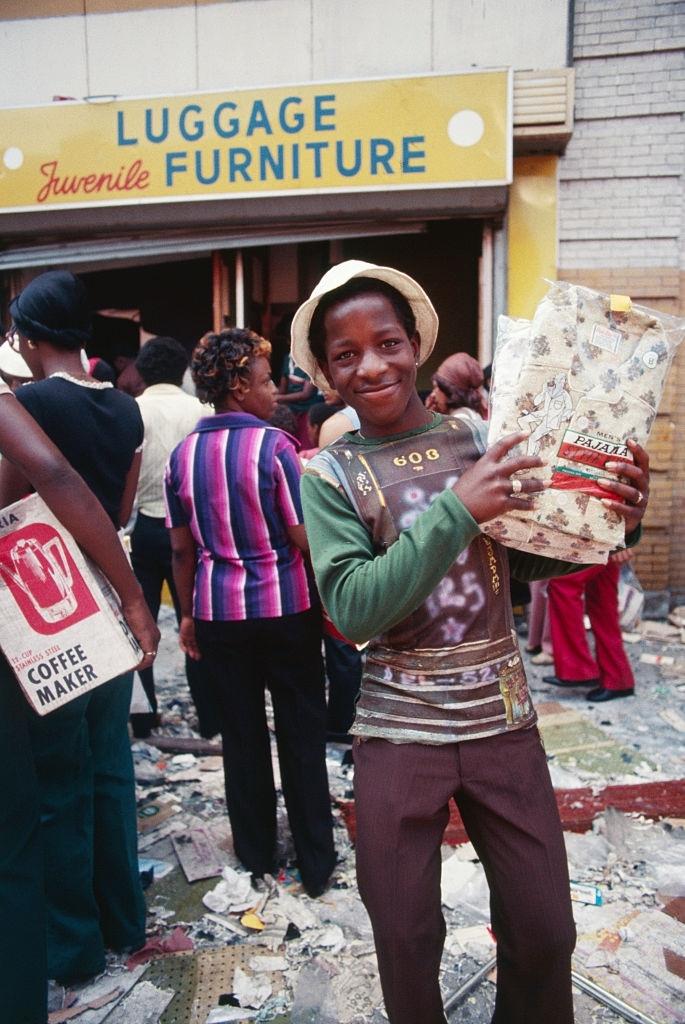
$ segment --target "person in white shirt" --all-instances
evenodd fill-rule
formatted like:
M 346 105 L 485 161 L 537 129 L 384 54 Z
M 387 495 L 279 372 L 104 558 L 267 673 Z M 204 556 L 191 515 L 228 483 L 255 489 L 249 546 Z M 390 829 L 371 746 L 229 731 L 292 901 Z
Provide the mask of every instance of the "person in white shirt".
M 146 342 L 136 360 L 135 367 L 145 383 L 146 389 L 137 399 L 144 424 L 145 437 L 137 495 L 137 517 L 131 540 L 133 569 L 140 583 L 152 615 L 156 620 L 160 607 L 163 584 L 167 582 L 178 616 L 178 607 L 173 579 L 171 549 L 164 516 L 163 481 L 166 464 L 172 449 L 191 432 L 206 410 L 199 400 L 182 390 L 181 384 L 188 365 L 188 355 L 181 342 L 169 337 L 155 337 Z M 198 712 L 201 733 L 213 735 L 212 707 L 203 685 L 201 663 L 186 662 L 186 670 L 189 684 Z M 159 721 L 152 668 L 140 672 L 141 681 L 151 706 L 151 712 L 131 714 L 134 736 L 145 739 Z

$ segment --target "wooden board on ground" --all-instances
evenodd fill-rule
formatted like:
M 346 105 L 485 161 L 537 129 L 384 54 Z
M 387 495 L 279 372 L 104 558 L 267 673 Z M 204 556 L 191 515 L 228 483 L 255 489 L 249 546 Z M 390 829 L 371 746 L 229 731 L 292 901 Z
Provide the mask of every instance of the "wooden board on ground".
M 220 997 L 233 992 L 235 967 L 239 967 L 249 974 L 254 973 L 250 963 L 260 956 L 273 957 L 271 950 L 251 943 L 240 943 L 220 948 L 162 957 L 151 963 L 146 977 L 160 988 L 174 990 L 175 996 L 161 1017 L 160 1024 L 204 1024 L 210 1011 L 219 1004 Z M 273 992 L 283 991 L 283 971 L 269 971 L 264 974 L 270 981 Z
M 584 832 L 591 828 L 593 820 L 609 806 L 626 813 L 635 812 L 652 819 L 679 818 L 685 815 L 685 779 L 606 787 L 596 794 L 590 787 L 556 790 L 555 795 L 563 828 L 567 831 Z M 469 841 L 456 805 L 450 803 L 450 819 L 443 838 L 445 844 L 455 846 Z M 354 801 L 340 801 L 336 802 L 342 813 L 352 841 L 356 838 L 356 818 Z
M 221 875 L 222 867 L 218 853 L 208 832 L 203 827 L 196 827 L 172 837 L 172 843 L 188 883 Z
M 163 736 L 153 735 L 145 741 L 160 750 L 172 753 L 192 753 L 198 756 L 222 756 L 222 741 L 213 741 L 200 738 Z
M 574 959 L 581 972 L 614 995 L 661 1024 L 682 1024 L 682 1010 L 685 1000 L 685 979 L 682 974 L 685 961 L 685 927 L 676 919 L 654 908 L 645 910 L 619 901 L 604 907 L 584 907 L 578 921 L 578 939 Z

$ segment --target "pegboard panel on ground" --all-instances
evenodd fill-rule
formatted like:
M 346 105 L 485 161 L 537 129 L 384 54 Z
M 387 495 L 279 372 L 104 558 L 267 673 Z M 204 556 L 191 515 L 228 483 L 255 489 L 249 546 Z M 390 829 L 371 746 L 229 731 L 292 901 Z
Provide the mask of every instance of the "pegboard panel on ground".
M 160 1019 L 160 1024 L 204 1024 L 211 1010 L 219 1005 L 220 996 L 233 993 L 235 968 L 239 967 L 248 974 L 253 974 L 249 965 L 254 958 L 266 954 L 254 946 L 241 944 L 206 950 L 197 953 L 181 954 L 160 958 L 152 962 L 145 978 L 161 988 L 172 989 L 176 994 Z M 282 990 L 284 982 L 282 972 L 265 972 L 274 993 Z

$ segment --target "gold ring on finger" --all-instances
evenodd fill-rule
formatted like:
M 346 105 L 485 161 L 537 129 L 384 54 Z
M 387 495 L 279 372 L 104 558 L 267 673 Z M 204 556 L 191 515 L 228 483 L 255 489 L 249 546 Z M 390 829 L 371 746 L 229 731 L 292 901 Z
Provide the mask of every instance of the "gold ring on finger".
M 522 483 L 520 479 L 516 478 L 511 481 L 511 487 L 512 495 L 518 495 L 522 492 L 523 488 Z
M 643 500 L 643 496 L 642 492 L 638 491 L 637 494 L 637 498 L 635 502 L 634 503 L 636 506 L 641 504 Z

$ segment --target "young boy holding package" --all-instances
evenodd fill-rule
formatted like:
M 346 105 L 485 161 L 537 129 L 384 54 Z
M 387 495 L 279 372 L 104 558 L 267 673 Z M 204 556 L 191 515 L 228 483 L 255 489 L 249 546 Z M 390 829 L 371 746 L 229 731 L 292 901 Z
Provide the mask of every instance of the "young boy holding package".
M 498 993 L 492 1024 L 573 1024 L 570 965 L 575 938 L 564 844 L 557 809 L 516 638 L 509 599 L 509 572 L 523 580 L 570 573 L 579 566 L 505 549 L 481 533 L 478 525 L 508 510 L 526 508 L 543 484 L 514 474 L 544 464 L 536 457 L 507 456 L 527 435 L 515 433 L 486 452 L 478 424 L 434 414 L 423 406 L 415 388 L 417 368 L 429 357 L 439 324 L 429 299 L 417 283 L 399 271 L 351 260 L 329 270 L 297 313 L 292 324 L 293 357 L 318 385 L 332 386 L 359 415 L 361 427 L 330 445 L 309 463 L 302 481 L 305 521 L 320 595 L 335 625 L 354 642 L 370 641 L 354 727 L 358 888 L 372 921 L 386 1010 L 391 1024 L 444 1024 L 438 976 L 445 933 L 440 901 L 441 841 L 453 796 L 487 875 L 491 893 L 491 918 L 498 945 Z M 629 544 L 635 540 L 648 489 L 648 459 L 635 444 L 635 462 L 613 486 L 615 500 L 605 502 L 625 518 Z

